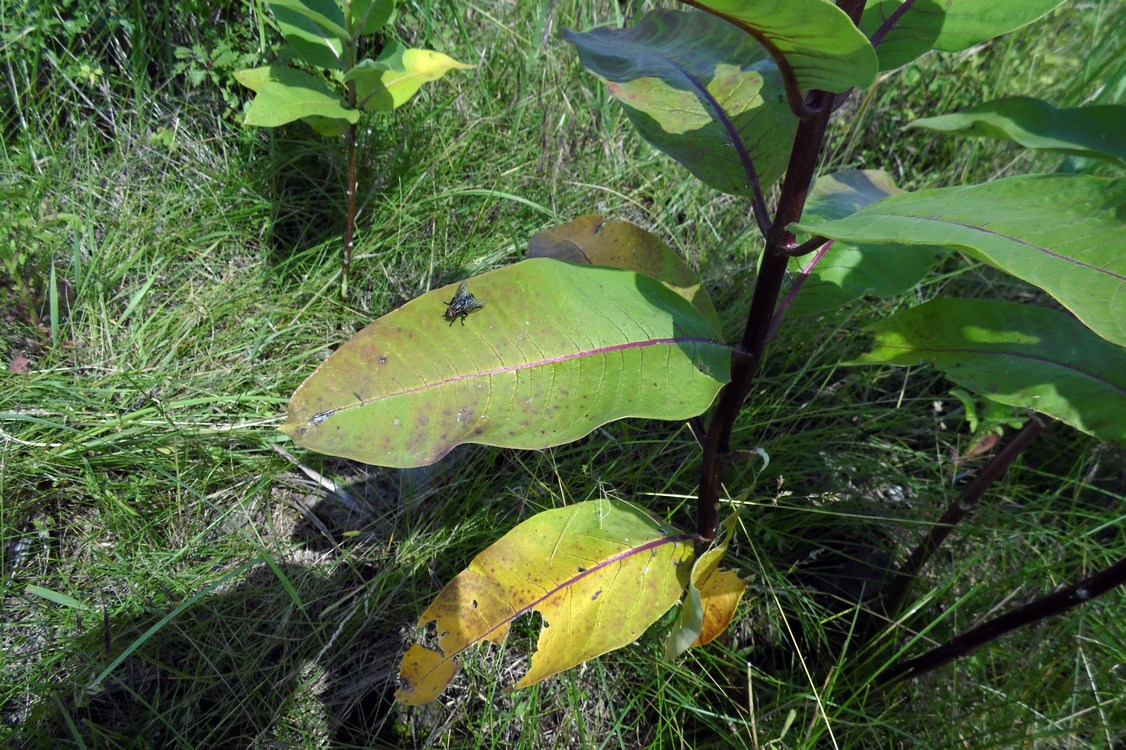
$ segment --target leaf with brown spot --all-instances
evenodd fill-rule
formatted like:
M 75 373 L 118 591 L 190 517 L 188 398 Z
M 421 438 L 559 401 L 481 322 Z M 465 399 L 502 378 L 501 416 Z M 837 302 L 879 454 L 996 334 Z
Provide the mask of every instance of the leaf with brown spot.
M 487 304 L 461 320 L 442 317 L 457 288 L 453 285 L 425 294 L 369 325 L 324 362 L 293 395 L 283 430 L 301 445 L 320 452 L 385 466 L 414 467 L 433 464 L 461 442 L 536 450 L 581 438 L 602 424 L 625 417 L 685 419 L 704 412 L 729 376 L 730 354 L 713 325 L 689 302 L 652 278 L 622 269 L 582 266 L 544 258 L 524 261 L 469 280 L 468 292 Z
M 529 239 L 527 258 L 548 257 L 570 262 L 618 268 L 645 274 L 656 279 L 693 304 L 718 331 L 722 327 L 711 299 L 696 274 L 681 257 L 655 235 L 629 221 L 609 219 L 597 214 L 585 214 L 570 222 L 538 232 Z
M 634 641 L 678 600 L 686 584 L 693 547 L 690 536 L 661 524 L 631 503 L 609 499 L 580 503 L 540 513 L 522 523 L 476 557 L 464 571 L 451 581 L 418 620 L 421 628 L 434 621 L 439 636 L 435 645 L 413 645 L 403 658 L 396 700 L 409 705 L 420 705 L 436 699 L 460 669 L 460 656 L 470 647 L 486 641 L 499 645 L 504 642 L 515 618 L 534 611 L 542 614 L 543 622 L 529 671 L 515 686 L 522 688 Z

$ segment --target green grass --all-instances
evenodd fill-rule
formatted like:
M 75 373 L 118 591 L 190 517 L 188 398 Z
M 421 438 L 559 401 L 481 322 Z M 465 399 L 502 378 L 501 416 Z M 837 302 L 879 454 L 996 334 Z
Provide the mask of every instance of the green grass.
M 745 316 L 755 241 L 746 204 L 710 192 L 635 137 L 619 108 L 558 38 L 560 28 L 622 22 L 619 6 L 572 0 L 541 8 L 526 4 L 401 3 L 403 36 L 480 66 L 436 83 L 393 117 L 377 121 L 365 146 L 361 223 L 350 302 L 338 301 L 341 155 L 294 130 L 247 132 L 223 117 L 222 97 L 169 74 L 170 47 L 204 31 L 182 23 L 187 3 L 157 18 L 131 18 L 136 30 L 97 23 L 69 43 L 55 26 L 41 46 L 5 48 L 5 69 L 39 85 L 15 91 L 19 115 L 4 120 L 1 172 L 13 239 L 26 250 L 31 307 L 4 280 L 6 365 L 22 352 L 30 372 L 5 374 L 0 392 L 0 562 L 4 585 L 0 739 L 14 747 L 437 746 L 475 748 L 1108 747 L 1126 740 L 1126 701 L 1120 688 L 1126 644 L 1120 593 L 995 643 L 969 659 L 882 695 L 856 691 L 854 614 L 790 575 L 818 544 L 851 543 L 845 555 L 911 547 L 954 494 L 951 455 L 969 443 L 960 407 L 943 380 L 929 371 L 844 368 L 838 363 L 862 350 L 855 331 L 887 309 L 860 305 L 784 327 L 735 435 L 737 445 L 765 447 L 772 464 L 735 468 L 726 479 L 746 532 L 732 550 L 751 590 L 728 637 L 673 664 L 663 662 L 661 626 L 631 646 L 516 694 L 504 690 L 526 667 L 535 628 L 517 626 L 505 650 L 477 653 L 438 703 L 409 711 L 390 704 L 399 658 L 425 605 L 480 549 L 538 510 L 608 494 L 635 499 L 689 527 L 699 454 L 685 426 L 626 420 L 568 446 L 538 452 L 466 447 L 429 472 L 397 472 L 304 453 L 277 432 L 288 396 L 323 358 L 367 321 L 430 288 L 517 259 L 532 232 L 595 211 L 633 220 L 656 231 L 701 271 L 732 334 Z M 913 654 L 1009 606 L 1109 564 L 1123 550 L 1123 454 L 1057 426 L 1029 452 L 936 558 L 914 590 L 925 632 L 912 644 L 905 627 L 884 645 Z M 1093 28 L 1115 24 L 1088 5 L 1057 13 L 1030 32 L 968 54 L 931 59 L 877 85 L 852 121 L 835 124 L 828 158 L 834 167 L 885 167 L 908 189 L 1055 166 L 1058 160 L 898 128 L 911 117 L 949 111 L 989 96 L 1024 92 L 1075 105 L 1094 91 Z M 954 264 L 915 292 L 1014 293 L 991 273 Z M 258 17 L 242 6 L 232 11 L 228 36 L 254 45 Z M 98 60 L 105 74 L 91 85 L 65 66 L 69 58 Z

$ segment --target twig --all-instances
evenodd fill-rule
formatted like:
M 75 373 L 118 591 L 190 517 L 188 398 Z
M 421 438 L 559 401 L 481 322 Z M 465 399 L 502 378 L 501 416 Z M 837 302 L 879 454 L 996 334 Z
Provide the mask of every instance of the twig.
M 916 658 L 898 663 L 877 677 L 876 684 L 882 686 L 895 682 L 914 678 L 964 657 L 974 650 L 1014 630 L 1046 618 L 1060 614 L 1103 595 L 1126 582 L 1126 557 L 1105 570 L 1085 579 L 986 622 L 975 628 Z
M 1017 458 L 1053 420 L 1037 413 L 1016 435 L 1008 445 L 993 458 L 975 478 L 947 508 L 921 544 L 914 549 L 883 595 L 885 613 L 894 618 L 917 574 L 953 529 L 975 506 L 990 486 L 1008 470 Z

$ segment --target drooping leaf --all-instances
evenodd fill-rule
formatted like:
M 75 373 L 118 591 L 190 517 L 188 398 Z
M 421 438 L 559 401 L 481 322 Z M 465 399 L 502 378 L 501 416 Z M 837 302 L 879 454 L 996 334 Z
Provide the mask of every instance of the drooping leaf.
M 776 65 L 750 36 L 720 18 L 697 11 L 657 10 L 646 14 L 640 23 L 628 29 L 597 28 L 584 34 L 564 30 L 564 38 L 575 45 L 584 67 L 607 83 L 610 93 L 619 100 L 641 137 L 686 167 L 705 184 L 729 194 L 751 197 L 753 178 L 756 174 L 764 190 L 779 178 L 784 170 L 797 121 L 786 103 L 783 84 Z
M 1126 350 L 1099 338 L 1065 312 L 1015 303 L 965 299 L 936 299 L 870 326 L 876 334 L 875 346 L 857 362 L 911 365 L 929 361 L 955 383 L 999 403 L 1040 411 L 1100 439 L 1126 443 Z
M 1119 104 L 1070 108 L 1057 108 L 1042 100 L 1029 97 L 1008 97 L 980 104 L 958 113 L 920 119 L 910 123 L 907 127 L 920 127 L 955 135 L 1009 140 L 1029 149 L 1042 149 L 1074 156 L 1103 159 L 1126 167 L 1126 105 Z
M 726 630 L 745 591 L 746 583 L 735 571 L 718 569 L 733 535 L 738 518 L 734 513 L 723 525 L 723 534 L 716 544 L 698 557 L 692 567 L 686 592 L 677 620 L 670 633 L 666 645 L 665 657 L 671 661 L 690 648 L 705 645 Z
M 269 127 L 279 126 L 307 117 L 319 117 L 345 120 L 351 123 L 358 122 L 360 112 L 347 107 L 342 97 L 333 92 L 325 80 L 286 66 L 268 66 L 238 71 L 234 74 L 239 83 L 255 91 L 257 95 L 251 103 L 244 121 L 246 125 Z
M 790 315 L 818 314 L 841 306 L 868 293 L 887 299 L 912 288 L 923 279 L 947 250 L 943 247 L 929 246 L 912 247 L 893 244 L 857 244 L 836 240 L 821 260 L 814 265 L 798 294 L 787 310 Z M 803 214 L 803 222 L 840 219 L 889 196 L 902 193 L 888 174 L 881 170 L 846 170 L 816 178 Z M 807 255 L 791 259 L 789 268 L 794 275 L 802 274 L 816 256 Z
M 452 70 L 472 69 L 476 66 L 461 63 L 442 53 L 428 50 L 406 48 L 392 40 L 376 60 L 365 59 L 345 75 L 345 81 L 355 81 L 357 89 L 357 100 L 361 108 L 368 111 L 390 111 L 409 101 L 425 83 L 439 79 Z
M 309 19 L 326 32 L 342 42 L 346 42 L 349 38 L 342 9 L 335 0 L 267 0 L 272 11 L 276 12 L 280 9 L 286 9 Z
M 650 277 L 622 270 L 576 265 L 550 259 L 532 259 L 473 278 L 467 291 L 487 304 L 464 320 L 449 321 L 442 315 L 456 291 L 456 284 L 425 294 L 368 326 L 332 355 L 294 394 L 284 430 L 300 444 L 320 452 L 386 466 L 407 467 L 432 464 L 457 445 L 466 442 L 517 448 L 541 448 L 576 440 L 606 422 L 629 416 L 679 420 L 704 412 L 728 377 L 730 353 L 708 321 L 687 301 Z
M 315 66 L 331 69 L 342 70 L 342 53 L 344 45 L 343 41 L 307 16 L 284 4 L 271 3 L 271 8 L 278 25 L 290 46 L 296 51 L 299 57 Z M 335 0 L 320 0 L 317 5 L 323 6 L 330 5 L 335 7 Z
M 643 511 L 624 501 L 608 499 L 575 504 L 541 513 L 524 522 L 474 558 L 470 565 L 447 585 L 418 620 L 420 629 L 433 621 L 437 629 L 437 642 L 431 646 L 416 644 L 404 654 L 396 700 L 412 706 L 434 701 L 459 670 L 461 655 L 470 647 L 484 642 L 503 643 L 515 618 L 534 611 L 542 614 L 543 622 L 529 671 L 515 686 L 522 688 L 634 641 L 681 597 L 693 552 L 692 537 L 660 524 Z
M 897 68 L 932 50 L 951 52 L 961 51 L 992 38 L 1018 29 L 1036 20 L 1062 4 L 1063 0 L 928 0 L 918 0 L 901 18 L 877 49 L 881 71 Z M 866 5 L 860 26 L 868 38 L 901 7 L 903 0 L 875 0 Z
M 722 327 L 710 297 L 693 270 L 670 248 L 655 235 L 628 221 L 609 219 L 597 214 L 587 214 L 567 223 L 538 232 L 530 237 L 527 258 L 546 257 L 573 262 L 631 270 L 657 279 L 695 305 L 717 332 Z
M 395 6 L 394 0 L 352 0 L 347 6 L 350 17 L 349 23 L 354 32 L 358 36 L 373 34 L 382 29 L 390 20 L 394 12 Z
M 890 197 L 844 218 L 824 223 L 806 222 L 791 225 L 792 229 L 851 242 L 943 245 L 957 249 L 1047 291 L 1099 335 L 1121 345 L 1126 343 L 1126 254 L 1121 249 L 1126 226 L 1126 180 L 1071 175 L 1038 175 L 1008 178 L 981 185 L 924 190 Z
M 817 89 L 833 92 L 842 92 L 854 87 L 866 88 L 874 82 L 877 71 L 877 60 L 875 52 L 867 38 L 852 22 L 846 13 L 828 0 L 684 0 L 689 4 L 714 14 L 735 25 L 758 40 L 771 55 L 779 67 L 797 80 L 802 93 Z

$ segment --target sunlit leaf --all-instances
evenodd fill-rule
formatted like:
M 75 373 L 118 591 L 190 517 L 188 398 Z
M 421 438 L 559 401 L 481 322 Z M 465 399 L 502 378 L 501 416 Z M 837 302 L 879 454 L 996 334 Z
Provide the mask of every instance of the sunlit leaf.
M 572 262 L 606 266 L 635 271 L 656 279 L 694 304 L 717 331 L 721 328 L 719 319 L 710 297 L 696 274 L 679 255 L 653 234 L 628 221 L 611 219 L 595 214 L 587 214 L 567 223 L 538 232 L 530 238 L 527 257 L 547 257 Z
M 666 659 L 674 659 L 689 648 L 705 645 L 726 630 L 745 591 L 746 583 L 735 571 L 719 569 L 735 529 L 739 517 L 734 513 L 724 524 L 722 536 L 715 545 L 699 556 L 693 565 L 685 595 L 679 614 L 666 643 Z
M 337 351 L 293 394 L 284 430 L 300 444 L 320 452 L 387 466 L 405 467 L 432 464 L 458 444 L 466 442 L 517 448 L 541 448 L 575 440 L 607 422 L 627 416 L 682 420 L 705 411 L 728 378 L 730 354 L 709 322 L 685 299 L 649 277 L 629 271 L 571 264 L 551 259 L 532 259 L 470 279 L 467 290 L 486 306 L 452 322 L 442 317 L 457 285 L 427 293 L 368 326 Z
M 816 264 L 788 309 L 789 315 L 804 315 L 820 313 L 839 307 L 868 293 L 887 299 L 912 288 L 925 277 L 945 252 L 946 248 L 927 246 L 912 247 L 894 244 L 857 244 L 837 240 Z M 817 177 L 803 213 L 803 223 L 842 218 L 888 196 L 902 193 L 888 174 L 881 170 L 847 170 Z M 790 260 L 790 271 L 796 277 L 811 265 L 816 255 L 810 254 Z
M 846 13 L 828 0 L 684 0 L 689 4 L 708 11 L 739 27 L 764 45 L 781 69 L 790 69 L 804 94 L 813 89 L 842 92 L 854 87 L 865 88 L 874 82 L 877 69 L 876 54 L 865 35 L 854 25 Z
M 857 362 L 911 365 L 927 361 L 944 372 L 951 381 L 994 401 L 1041 412 L 1104 440 L 1126 443 L 1126 350 L 1099 338 L 1065 312 L 1015 303 L 964 299 L 936 299 L 901 313 L 870 327 L 876 334 L 875 346 Z
M 59 605 L 78 610 L 91 610 L 95 608 L 70 596 L 52 589 L 30 584 L 24 588 L 25 594 L 37 596 Z
M 932 49 L 949 52 L 961 51 L 999 35 L 1005 34 L 1027 25 L 1062 4 L 1063 0 L 918 0 L 901 18 L 877 49 L 880 70 L 888 70 L 902 66 Z M 860 26 L 869 37 L 903 5 L 903 0 L 874 0 L 866 5 Z
M 309 17 L 284 4 L 271 4 L 271 9 L 281 31 L 292 48 L 296 51 L 300 58 L 316 66 L 338 70 L 342 69 L 342 53 L 344 45 L 342 39 L 327 30 Z M 322 10 L 327 10 L 328 5 L 335 8 L 335 0 L 319 0 L 309 5 L 322 6 Z
M 362 109 L 370 111 L 390 111 L 409 101 L 425 83 L 439 79 L 452 70 L 472 69 L 476 66 L 461 63 L 442 53 L 428 50 L 406 48 L 392 40 L 376 60 L 365 59 L 345 75 L 345 81 L 355 81 L 357 89 L 357 101 Z
M 275 13 L 280 9 L 289 10 L 306 18 L 313 22 L 322 29 L 342 42 L 349 39 L 345 24 L 343 12 L 335 0 L 267 0 L 270 7 Z
M 981 185 L 933 189 L 889 197 L 842 219 L 823 223 L 811 221 L 791 225 L 792 229 L 850 242 L 949 246 L 995 266 L 1048 292 L 1098 334 L 1119 345 L 1126 345 L 1126 252 L 1122 252 L 1122 239 L 1126 234 L 1126 180 L 1070 175 L 1040 175 L 1008 178 Z
M 691 536 L 659 524 L 643 511 L 624 501 L 607 499 L 580 503 L 541 513 L 522 523 L 476 557 L 469 566 L 446 586 L 417 622 L 420 628 L 434 621 L 437 632 L 436 643 L 412 646 L 403 657 L 397 701 L 416 706 L 434 700 L 457 673 L 465 649 L 484 642 L 503 644 L 516 617 L 538 611 L 544 618 L 529 672 L 515 685 L 522 688 L 602 654 L 633 642 L 658 618 L 674 605 L 684 588 L 693 551 Z
M 785 167 L 797 121 L 787 105 L 778 68 L 751 36 L 717 17 L 697 11 L 656 10 L 645 15 L 640 23 L 628 29 L 597 28 L 584 34 L 564 30 L 564 38 L 575 45 L 584 67 L 607 83 L 610 93 L 617 98 L 642 137 L 691 171 L 702 182 L 722 192 L 745 196 L 753 195 L 752 182 L 756 174 L 764 189 L 778 179 Z
M 352 0 L 347 4 L 350 25 L 356 35 L 368 35 L 379 31 L 388 23 L 394 12 L 395 6 L 394 0 Z
M 1058 109 L 1045 101 L 1029 97 L 1008 97 L 975 106 L 961 112 L 916 120 L 907 126 L 925 128 L 954 135 L 1008 140 L 1030 149 L 1041 149 L 1080 157 L 1101 159 L 1126 166 L 1126 106 L 1120 104 Z
M 343 99 L 333 91 L 325 80 L 286 66 L 268 66 L 260 68 L 239 71 L 234 74 L 239 83 L 255 91 L 257 95 L 251 103 L 244 121 L 246 125 L 269 127 L 279 126 L 307 117 L 313 116 L 332 119 L 339 119 L 354 123 L 358 121 L 360 113 L 347 107 Z

